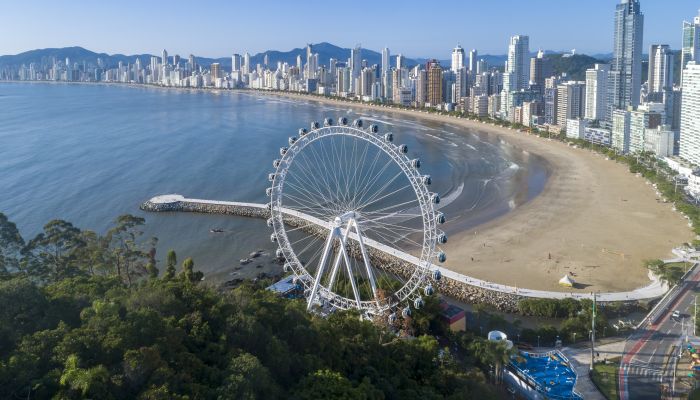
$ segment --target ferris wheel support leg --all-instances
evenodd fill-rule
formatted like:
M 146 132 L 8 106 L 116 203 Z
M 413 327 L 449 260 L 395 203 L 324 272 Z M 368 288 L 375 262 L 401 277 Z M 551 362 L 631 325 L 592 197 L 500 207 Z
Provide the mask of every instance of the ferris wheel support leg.
M 337 277 L 337 273 L 340 265 L 341 259 L 341 253 L 339 252 L 336 257 L 335 261 L 332 268 L 328 285 L 328 289 L 332 291 Z M 348 222 L 345 233 L 342 237 L 341 242 L 343 244 L 347 243 L 347 239 L 349 235 L 351 227 L 351 222 Z
M 357 303 L 358 309 L 361 309 L 361 300 L 359 292 L 351 266 L 349 258 L 345 247 L 345 243 L 341 240 L 340 245 L 343 257 L 345 261 L 347 271 L 353 292 Z
M 363 241 L 362 235 L 358 226 L 357 222 L 353 220 L 353 223 L 357 232 L 358 240 L 364 263 L 368 276 L 374 299 L 378 301 L 377 294 L 376 281 L 370 264 L 370 260 Z
M 308 300 L 307 306 L 307 310 L 310 310 L 316 297 L 320 283 L 327 261 L 330 251 L 334 236 L 338 233 L 338 227 L 334 227 L 330 229 L 328 238 L 326 243 L 324 249 L 322 256 L 314 282 L 311 293 Z

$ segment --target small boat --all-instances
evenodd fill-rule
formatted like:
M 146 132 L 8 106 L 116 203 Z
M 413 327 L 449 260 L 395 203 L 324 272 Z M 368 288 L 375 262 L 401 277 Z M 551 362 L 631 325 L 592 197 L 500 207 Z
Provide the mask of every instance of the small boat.
M 224 231 L 223 229 L 217 228 L 214 228 L 210 229 L 210 232 L 213 233 L 223 233 Z
M 252 260 L 248 258 L 244 259 L 242 259 L 240 260 L 240 264 L 243 265 L 249 264 Z

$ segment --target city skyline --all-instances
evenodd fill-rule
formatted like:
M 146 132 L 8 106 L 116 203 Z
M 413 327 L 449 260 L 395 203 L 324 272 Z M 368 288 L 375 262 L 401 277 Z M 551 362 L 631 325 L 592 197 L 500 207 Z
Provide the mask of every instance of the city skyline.
M 451 12 L 420 13 L 405 4 L 355 4 L 358 8 L 372 14 L 371 24 L 379 24 L 385 18 L 391 18 L 379 32 L 364 23 L 339 25 L 336 18 L 314 17 L 314 10 L 323 10 L 319 15 L 339 15 L 348 8 L 341 4 L 328 4 L 312 1 L 303 7 L 280 2 L 271 4 L 275 11 L 262 14 L 260 18 L 246 18 L 258 12 L 250 4 L 229 4 L 212 0 L 199 5 L 207 18 L 193 19 L 191 10 L 186 8 L 177 10 L 158 1 L 131 7 L 130 1 L 114 6 L 106 4 L 96 12 L 76 4 L 6 4 L 0 17 L 0 36 L 14 38 L 0 44 L 0 54 L 15 54 L 39 48 L 79 46 L 111 54 L 159 53 L 163 47 L 175 54 L 188 54 L 193 52 L 205 57 L 219 57 L 247 51 L 253 54 L 270 50 L 286 50 L 299 47 L 299 43 L 330 42 L 349 49 L 359 42 L 363 47 L 378 50 L 388 47 L 409 57 L 448 59 L 451 50 L 458 42 L 466 49 L 477 48 L 481 54 L 505 55 L 505 45 L 511 35 L 521 34 L 530 36 L 531 50 L 568 51 L 572 49 L 588 54 L 606 54 L 612 52 L 612 8 L 618 0 L 599 0 L 578 4 L 568 4 L 566 10 L 550 6 L 552 1 L 536 0 L 525 3 L 506 0 L 506 6 L 491 11 L 488 4 L 467 4 L 455 3 L 441 9 Z M 644 49 L 653 44 L 668 44 L 673 50 L 681 47 L 681 36 L 678 32 L 683 20 L 697 14 L 700 4 L 691 0 L 680 0 L 669 7 L 667 3 L 647 1 L 642 3 L 645 16 Z M 399 29 L 404 24 L 419 22 L 433 25 L 434 29 Z M 135 8 L 140 11 L 128 13 L 129 26 L 113 16 Z M 532 23 L 538 19 L 548 23 Z M 480 18 L 490 14 L 495 18 Z M 565 18 L 574 14 L 577 18 Z M 207 14 L 209 9 L 217 11 Z

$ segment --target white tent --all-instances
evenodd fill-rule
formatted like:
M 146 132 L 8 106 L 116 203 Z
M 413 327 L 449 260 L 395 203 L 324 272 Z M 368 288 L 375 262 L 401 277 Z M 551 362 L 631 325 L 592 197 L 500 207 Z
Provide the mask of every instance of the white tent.
M 559 284 L 563 286 L 569 287 L 573 287 L 575 283 L 573 279 L 567 274 L 562 278 L 559 280 Z

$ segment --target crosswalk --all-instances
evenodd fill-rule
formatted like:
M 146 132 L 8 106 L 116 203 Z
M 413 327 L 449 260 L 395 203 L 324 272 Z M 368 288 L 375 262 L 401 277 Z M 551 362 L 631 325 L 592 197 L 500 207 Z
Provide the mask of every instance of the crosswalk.
M 662 380 L 663 375 L 663 371 L 660 369 L 645 363 L 632 361 L 621 366 L 627 376 L 628 379 L 632 377 L 644 377 Z

